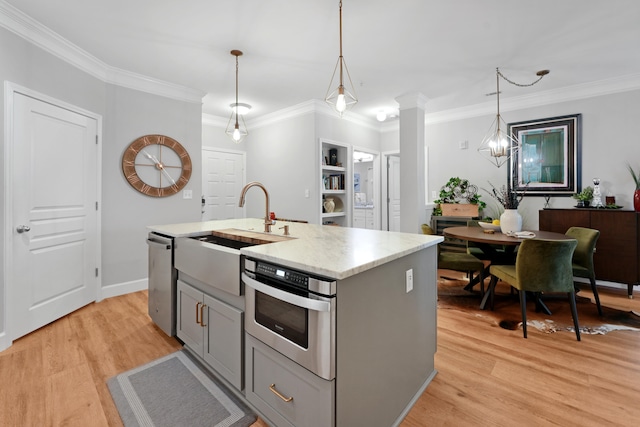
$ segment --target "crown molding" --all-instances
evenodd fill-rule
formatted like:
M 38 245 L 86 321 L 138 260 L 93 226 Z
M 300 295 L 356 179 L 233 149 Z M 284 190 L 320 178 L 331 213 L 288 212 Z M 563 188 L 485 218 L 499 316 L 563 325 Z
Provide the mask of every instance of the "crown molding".
M 226 119 L 222 117 L 206 113 L 202 113 L 202 124 L 215 127 L 226 128 L 227 125 L 229 120 L 228 118 Z
M 636 90 L 640 90 L 640 74 L 632 74 L 599 81 L 575 85 L 528 95 L 500 99 L 500 106 L 501 112 L 518 110 L 578 100 Z M 464 107 L 425 114 L 425 121 L 426 125 L 495 114 L 496 102 L 487 102 Z
M 0 0 L 0 26 L 12 32 L 45 51 L 98 79 L 106 83 L 112 84 L 186 102 L 201 103 L 205 92 L 173 84 L 110 66 L 67 40 L 6 2 Z
M 245 119 L 247 127 L 255 129 L 273 124 L 307 114 L 318 114 L 333 118 L 350 122 L 376 131 L 380 131 L 380 126 L 378 122 L 361 115 L 352 112 L 348 112 L 341 118 L 338 117 L 334 110 L 323 101 L 317 99 L 313 99 L 308 101 L 251 119 Z M 202 113 L 203 123 L 211 126 L 226 127 L 228 120 L 221 117 L 206 113 Z

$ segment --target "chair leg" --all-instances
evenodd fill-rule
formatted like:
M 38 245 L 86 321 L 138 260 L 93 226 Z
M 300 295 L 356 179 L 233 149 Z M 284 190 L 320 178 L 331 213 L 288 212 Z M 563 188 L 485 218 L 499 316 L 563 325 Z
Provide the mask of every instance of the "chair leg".
M 491 278 L 487 291 L 482 298 L 480 306 L 481 311 L 486 309 L 486 305 L 489 299 L 492 295 L 495 290 L 495 286 L 498 280 L 497 276 L 492 275 Z M 494 302 L 490 301 L 491 308 L 493 311 L 493 303 Z
M 481 269 L 479 273 L 480 281 L 480 285 L 481 297 L 483 297 L 485 292 L 484 285 L 485 276 L 484 275 L 484 269 Z
M 527 338 L 527 329 L 526 308 L 526 292 L 522 290 L 520 290 L 519 294 L 520 298 L 521 312 L 522 320 L 523 334 L 524 338 Z
M 581 341 L 580 330 L 579 326 L 577 310 L 576 306 L 575 293 L 573 292 L 569 292 L 568 294 L 570 306 L 574 324 L 575 331 L 576 333 L 577 341 Z
M 593 292 L 597 307 L 598 312 L 601 317 L 603 314 L 601 306 L 598 292 L 596 284 L 595 277 L 591 276 L 590 279 L 592 291 Z

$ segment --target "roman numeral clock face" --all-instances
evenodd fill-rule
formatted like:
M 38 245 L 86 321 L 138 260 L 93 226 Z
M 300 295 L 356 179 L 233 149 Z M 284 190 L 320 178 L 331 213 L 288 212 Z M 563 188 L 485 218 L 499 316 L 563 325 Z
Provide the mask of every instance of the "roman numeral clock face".
M 145 135 L 133 141 L 125 151 L 122 160 L 122 169 L 125 177 L 132 187 L 142 193 L 152 197 L 164 197 L 172 195 L 180 191 L 189 181 L 192 171 L 192 164 L 188 153 L 182 145 L 172 138 L 161 135 Z

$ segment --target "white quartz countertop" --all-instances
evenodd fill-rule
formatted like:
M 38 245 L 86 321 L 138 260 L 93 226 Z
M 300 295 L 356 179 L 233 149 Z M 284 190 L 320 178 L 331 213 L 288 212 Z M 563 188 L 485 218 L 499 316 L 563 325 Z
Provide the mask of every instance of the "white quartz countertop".
M 242 254 L 254 258 L 272 262 L 322 276 L 340 280 L 437 244 L 443 240 L 443 236 L 432 236 L 419 234 L 392 232 L 345 227 L 340 227 L 281 221 L 277 221 L 272 227 L 272 234 L 283 235 L 283 225 L 288 225 L 291 240 L 247 247 L 240 250 Z M 207 234 L 212 231 L 233 228 L 258 232 L 264 232 L 263 219 L 247 218 L 213 221 L 152 226 L 147 227 L 151 231 L 174 237 L 189 237 Z

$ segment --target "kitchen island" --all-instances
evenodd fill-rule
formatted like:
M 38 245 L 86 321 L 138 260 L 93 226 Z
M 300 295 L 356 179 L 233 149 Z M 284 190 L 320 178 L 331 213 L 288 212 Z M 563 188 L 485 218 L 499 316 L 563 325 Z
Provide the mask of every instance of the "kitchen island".
M 362 425 L 386 427 L 398 425 L 435 375 L 433 359 L 436 349 L 436 301 L 437 245 L 443 237 L 277 221 L 269 235 L 283 235 L 285 224 L 291 234 L 283 241 L 238 249 L 241 259 L 259 263 L 265 262 L 326 279 L 336 286 L 331 312 L 335 336 L 330 350 L 335 356 L 335 376 L 325 379 L 300 366 L 248 333 L 233 342 L 243 350 L 238 354 L 240 370 L 228 383 L 269 423 L 275 426 L 345 426 Z M 150 231 L 176 238 L 203 236 L 217 230 L 240 230 L 261 233 L 264 228 L 262 219 L 236 219 L 198 223 L 151 226 Z M 227 296 L 217 289 L 209 289 L 200 281 L 181 271 L 178 264 L 178 286 L 191 287 L 221 300 L 241 319 L 239 324 L 252 321 L 251 313 L 244 313 L 244 289 L 236 296 Z M 215 361 L 208 364 L 214 373 L 227 380 L 226 366 L 219 367 Z M 269 389 L 269 383 L 283 395 L 295 397 L 292 401 L 284 400 Z M 211 326 L 211 320 L 205 313 L 203 322 Z M 240 263 L 238 270 L 239 277 L 244 265 Z M 185 340 L 186 348 L 195 347 Z

